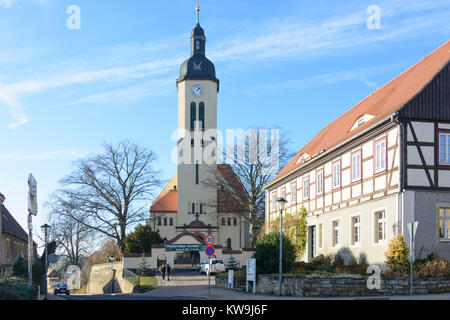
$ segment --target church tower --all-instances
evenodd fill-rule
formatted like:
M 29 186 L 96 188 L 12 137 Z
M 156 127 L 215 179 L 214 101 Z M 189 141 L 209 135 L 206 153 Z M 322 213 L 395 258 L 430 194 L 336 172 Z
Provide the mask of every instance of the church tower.
M 216 166 L 216 156 L 206 163 L 203 154 L 216 145 L 216 136 L 214 132 L 217 128 L 217 96 L 219 89 L 219 81 L 216 77 L 214 64 L 206 56 L 206 40 L 205 33 L 199 22 L 199 7 L 197 7 L 197 23 L 191 34 L 191 56 L 181 65 L 180 76 L 177 80 L 178 100 L 178 110 L 179 148 L 182 143 L 183 154 L 182 158 L 178 153 L 178 202 L 177 227 L 190 226 L 212 226 L 211 233 L 217 226 L 217 189 L 211 182 L 209 186 L 204 181 L 213 181 L 214 176 L 213 171 Z

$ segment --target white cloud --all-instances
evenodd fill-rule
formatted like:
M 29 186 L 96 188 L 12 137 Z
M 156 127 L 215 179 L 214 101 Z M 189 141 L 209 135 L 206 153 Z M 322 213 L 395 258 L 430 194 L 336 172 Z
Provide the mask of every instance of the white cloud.
M 8 128 L 15 128 L 28 122 L 28 120 L 23 107 L 21 103 L 15 98 L 4 93 L 0 87 L 0 104 L 1 102 L 4 106 L 5 105 L 13 119 L 16 121 L 8 125 Z
M 30 154 L 16 153 L 0 154 L 0 160 L 12 160 L 19 161 L 26 160 L 30 161 L 51 160 L 66 160 L 75 158 L 82 157 L 84 154 L 77 150 L 68 149 L 68 150 L 51 151 L 47 152 Z
M 234 27 L 240 31 L 228 30 L 230 36 L 208 48 L 210 58 L 216 62 L 243 61 L 247 63 L 265 61 L 309 59 L 322 59 L 328 56 L 358 51 L 368 51 L 374 44 L 403 41 L 430 34 L 450 32 L 450 4 L 448 0 L 421 1 L 417 0 L 399 0 L 395 1 L 378 1 L 381 9 L 382 30 L 367 30 L 366 25 L 367 15 L 364 6 L 347 14 L 323 19 L 306 20 L 299 16 L 241 23 Z M 0 88 L 0 100 L 8 106 L 10 115 L 16 120 L 9 127 L 17 127 L 27 122 L 25 109 L 19 101 L 23 95 L 39 93 L 65 87 L 79 86 L 89 84 L 118 84 L 124 87 L 119 89 L 103 89 L 99 92 L 60 105 L 94 102 L 107 103 L 133 95 L 135 99 L 157 94 L 152 88 L 146 87 L 150 77 L 172 74 L 186 57 L 172 56 L 167 52 L 176 52 L 175 47 L 187 39 L 187 34 L 175 41 L 171 38 L 159 43 L 127 44 L 119 44 L 105 48 L 94 48 L 80 59 L 79 63 L 72 63 L 63 74 L 60 67 L 66 62 L 57 62 L 52 66 L 42 67 L 26 80 L 13 82 Z M 288 87 L 302 85 L 302 80 L 286 83 Z M 13 0 L 0 0 L 0 5 L 11 6 Z M 351 75 L 335 75 L 342 81 Z M 129 85 L 130 80 L 135 80 L 139 84 Z M 329 77 L 322 81 L 333 81 Z
M 45 4 L 49 1 L 47 0 L 0 0 L 0 7 L 5 8 L 10 8 L 13 4 L 21 2 L 26 2 L 30 3 L 31 2 L 41 4 Z
M 255 87 L 245 91 L 246 94 L 263 94 L 269 92 L 275 92 L 306 89 L 313 86 L 320 86 L 339 83 L 342 82 L 354 80 L 360 80 L 370 86 L 376 85 L 373 83 L 368 81 L 366 77 L 369 75 L 375 75 L 397 67 L 399 65 L 385 65 L 383 66 L 367 67 L 322 74 L 300 79 L 270 83 Z
M 4 186 L 17 188 L 22 187 L 19 184 L 3 180 L 0 180 L 0 185 L 3 185 Z
M 123 102 L 121 101 L 132 102 L 150 96 L 157 96 L 167 94 L 171 92 L 170 84 L 173 84 L 174 80 L 172 78 L 168 79 L 164 79 L 145 82 L 140 84 L 119 89 L 110 91 L 102 92 L 86 96 L 75 101 L 62 104 L 60 106 L 67 106 L 88 103 L 99 103 L 103 104 L 115 102 Z

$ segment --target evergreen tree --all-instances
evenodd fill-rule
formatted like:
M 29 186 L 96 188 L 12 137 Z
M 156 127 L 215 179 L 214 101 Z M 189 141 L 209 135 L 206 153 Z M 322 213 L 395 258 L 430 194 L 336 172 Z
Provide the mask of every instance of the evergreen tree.
M 228 260 L 227 263 L 227 269 L 232 270 L 237 270 L 238 268 L 238 263 L 236 259 L 231 255 Z
M 142 259 L 139 267 L 137 271 L 138 276 L 141 277 L 146 276 L 148 271 L 147 265 L 145 257 L 145 254 L 143 254 L 142 257 Z
M 159 232 L 152 231 L 151 225 L 147 224 L 145 225 L 141 225 L 137 226 L 135 230 L 131 233 L 125 237 L 124 241 L 125 245 L 125 253 L 134 253 L 151 252 L 151 248 L 152 244 L 159 244 L 163 243 L 163 241 L 159 233 Z

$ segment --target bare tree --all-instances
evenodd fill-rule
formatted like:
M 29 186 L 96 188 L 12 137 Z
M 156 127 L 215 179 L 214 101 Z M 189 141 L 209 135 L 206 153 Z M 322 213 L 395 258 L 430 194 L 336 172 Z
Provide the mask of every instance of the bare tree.
M 159 172 L 153 169 L 156 156 L 153 151 L 147 148 L 143 148 L 130 141 L 124 141 L 114 145 L 104 143 L 104 153 L 91 156 L 78 160 L 74 163 L 75 169 L 72 173 L 60 181 L 62 188 L 58 191 L 60 201 L 78 210 L 63 212 L 64 215 L 105 236 L 116 240 L 122 253 L 125 247 L 124 241 L 126 234 L 127 228 L 146 220 L 146 208 L 149 200 L 154 198 L 155 189 L 160 186 Z
M 66 201 L 55 193 L 44 205 L 50 210 L 48 215 L 52 225 L 51 234 L 52 239 L 56 242 L 57 247 L 62 247 L 64 254 L 67 256 L 69 265 L 77 265 L 81 267 L 82 263 L 82 258 L 89 254 L 94 233 L 92 229 L 88 227 L 84 224 L 72 218 L 76 216 L 80 219 L 83 219 L 83 215 L 73 203 Z
M 226 146 L 226 151 L 219 150 L 218 154 L 222 156 L 225 163 L 230 165 L 240 182 L 240 186 L 236 187 L 236 184 L 230 183 L 231 179 L 227 178 L 219 166 L 219 170 L 214 170 L 213 178 L 205 180 L 205 185 L 216 188 L 227 195 L 228 203 L 226 206 L 235 207 L 233 203 L 245 204 L 245 210 L 234 210 L 235 214 L 238 215 L 248 223 L 249 227 L 249 237 L 250 247 L 255 247 L 258 234 L 264 224 L 265 216 L 265 187 L 280 171 L 284 166 L 295 154 L 287 148 L 290 142 L 286 135 L 280 135 L 278 129 L 269 131 L 265 129 L 250 129 L 245 132 L 243 130 L 237 137 L 237 143 L 232 142 Z M 244 190 L 247 201 L 243 201 L 242 190 Z

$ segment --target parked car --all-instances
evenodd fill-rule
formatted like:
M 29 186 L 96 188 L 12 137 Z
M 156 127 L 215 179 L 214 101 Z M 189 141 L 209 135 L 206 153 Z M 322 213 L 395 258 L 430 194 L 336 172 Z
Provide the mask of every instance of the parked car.
M 54 288 L 54 295 L 61 294 L 61 293 L 64 294 L 69 295 L 70 293 L 67 284 L 63 282 L 56 282 Z
M 200 263 L 200 273 L 205 274 L 209 274 L 210 271 L 212 273 L 210 274 L 216 273 L 225 272 L 225 265 L 222 259 L 211 259 L 211 270 L 209 270 L 209 259 L 205 259 L 204 261 Z

